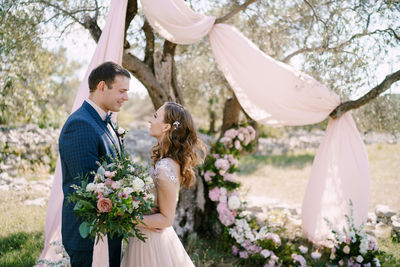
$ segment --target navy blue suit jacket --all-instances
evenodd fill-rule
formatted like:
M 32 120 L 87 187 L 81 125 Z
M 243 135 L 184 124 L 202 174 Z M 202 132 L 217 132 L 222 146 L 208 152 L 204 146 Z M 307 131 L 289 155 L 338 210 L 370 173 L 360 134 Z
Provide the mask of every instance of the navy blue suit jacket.
M 63 127 L 59 139 L 59 151 L 61 160 L 64 200 L 62 210 L 62 225 L 61 225 L 63 245 L 67 249 L 78 251 L 89 251 L 93 250 L 94 242 L 88 238 L 83 239 L 79 233 L 79 227 L 82 221 L 73 213 L 74 204 L 67 205 L 66 198 L 74 189 L 70 186 L 73 184 L 81 185 L 81 180 L 76 179 L 80 173 L 82 175 L 89 174 L 92 170 L 97 170 L 98 166 L 96 162 L 108 156 L 115 156 L 115 142 L 105 123 L 94 108 L 90 104 L 85 101 L 80 108 L 70 115 Z M 121 246 L 121 239 L 114 241 L 115 246 Z M 93 181 L 93 176 L 90 174 L 90 181 Z M 109 243 L 109 250 L 113 243 Z

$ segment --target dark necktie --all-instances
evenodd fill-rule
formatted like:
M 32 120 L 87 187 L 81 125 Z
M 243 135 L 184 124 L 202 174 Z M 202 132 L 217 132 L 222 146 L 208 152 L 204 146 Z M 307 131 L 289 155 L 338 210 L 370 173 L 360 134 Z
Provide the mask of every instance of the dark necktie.
M 118 140 L 119 146 L 122 150 L 122 145 L 118 134 L 114 127 L 114 126 L 111 120 L 112 112 L 110 112 L 110 113 L 106 115 L 106 117 L 104 121 L 106 124 L 107 126 L 109 123 L 112 129 L 116 135 Z

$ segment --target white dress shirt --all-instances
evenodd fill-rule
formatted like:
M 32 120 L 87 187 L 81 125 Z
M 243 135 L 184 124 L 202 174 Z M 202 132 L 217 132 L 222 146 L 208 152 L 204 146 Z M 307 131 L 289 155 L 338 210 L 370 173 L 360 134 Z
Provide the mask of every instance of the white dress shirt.
M 86 99 L 86 102 L 90 104 L 96 111 L 104 122 L 105 118 L 106 120 L 107 113 L 94 102 L 92 100 L 88 99 Z M 115 132 L 112 128 L 110 124 L 107 124 L 107 127 L 109 131 L 114 139 L 114 141 L 119 152 L 120 152 L 120 148 L 118 138 Z

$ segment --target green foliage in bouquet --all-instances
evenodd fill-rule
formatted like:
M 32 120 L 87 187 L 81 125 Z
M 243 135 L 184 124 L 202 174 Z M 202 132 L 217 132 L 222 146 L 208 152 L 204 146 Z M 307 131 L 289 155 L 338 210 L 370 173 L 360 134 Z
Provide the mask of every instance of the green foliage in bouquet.
M 150 214 L 154 205 L 154 197 L 149 191 L 154 185 L 147 169 L 137 162 L 133 162 L 129 155 L 122 153 L 121 158 L 112 158 L 108 161 L 97 162 L 99 166 L 96 172 L 91 172 L 94 177 L 94 182 L 89 182 L 88 175 L 76 177 L 82 181 L 81 186 L 71 185 L 76 191 L 68 197 L 68 202 L 74 204 L 74 213 L 83 220 L 79 228 L 80 233 L 83 238 L 89 237 L 94 239 L 97 235 L 101 238 L 107 234 L 122 236 L 126 241 L 130 237 L 136 237 L 145 242 L 145 238 L 137 227 L 142 219 L 144 214 Z

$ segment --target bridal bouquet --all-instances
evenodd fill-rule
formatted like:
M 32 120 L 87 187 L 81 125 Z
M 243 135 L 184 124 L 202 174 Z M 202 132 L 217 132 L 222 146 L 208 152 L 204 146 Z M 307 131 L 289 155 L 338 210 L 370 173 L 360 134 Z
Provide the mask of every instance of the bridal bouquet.
M 146 169 L 138 163 L 133 162 L 129 156 L 124 153 L 120 158 L 113 158 L 109 161 L 97 162 L 99 166 L 96 172 L 91 172 L 94 177 L 93 182 L 88 182 L 87 176 L 82 178 L 81 186 L 71 185 L 76 191 L 68 197 L 68 201 L 75 204 L 74 209 L 75 214 L 83 220 L 79 228 L 80 233 L 83 238 L 89 237 L 93 238 L 97 235 L 101 237 L 107 234 L 114 235 L 122 235 L 126 241 L 130 237 L 136 237 L 145 242 L 145 238 L 141 233 L 137 227 L 144 214 L 150 214 L 154 205 L 154 196 L 148 191 L 154 186 L 153 181 Z

